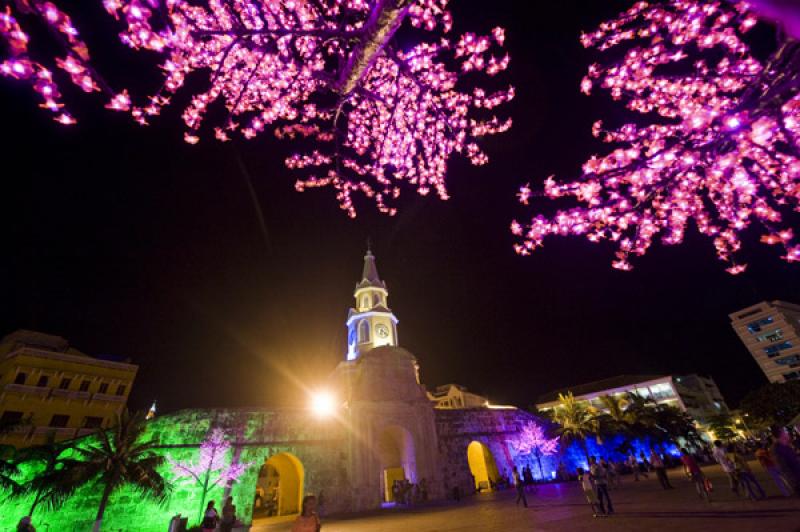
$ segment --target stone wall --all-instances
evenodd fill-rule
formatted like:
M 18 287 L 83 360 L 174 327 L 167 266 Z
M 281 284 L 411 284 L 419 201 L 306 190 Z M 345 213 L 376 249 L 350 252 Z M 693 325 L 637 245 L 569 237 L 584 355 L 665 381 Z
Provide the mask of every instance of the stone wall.
M 345 448 L 345 430 L 336 422 L 316 420 L 301 410 L 186 410 L 150 421 L 145 438 L 154 437 L 159 443 L 157 451 L 177 461 L 189 461 L 198 459 L 200 445 L 212 427 L 223 427 L 232 443 L 231 459 L 250 464 L 245 473 L 231 487 L 219 486 L 212 489 L 207 498 L 215 500 L 219 509 L 224 496 L 229 492 L 234 499 L 241 521 L 250 522 L 258 473 L 267 458 L 280 453 L 292 453 L 304 466 L 306 493 L 317 493 L 324 488 L 329 511 L 349 511 L 353 508 L 347 497 L 333 497 L 329 495 L 350 493 Z M 112 496 L 104 517 L 104 530 L 139 532 L 161 532 L 166 529 L 171 517 L 178 513 L 189 517 L 190 524 L 196 522 L 201 508 L 201 490 L 189 481 L 176 478 L 168 463 L 160 471 L 174 485 L 169 500 L 162 506 L 143 498 L 131 488 L 123 488 Z M 63 532 L 90 530 L 96 516 L 101 490 L 96 486 L 86 486 L 55 512 L 41 507 L 34 513 L 34 522 L 39 529 Z M 3 517 L 3 528 L 14 525 L 30 508 L 31 498 L 10 500 L 0 493 L 0 513 Z
M 487 446 L 496 463 L 498 471 L 503 478 L 510 479 L 513 468 L 517 466 L 521 472 L 526 465 L 531 468 L 535 478 L 550 479 L 558 464 L 557 456 L 541 456 L 542 473 L 540 475 L 538 459 L 533 455 L 523 456 L 516 453 L 511 443 L 525 424 L 532 422 L 546 425 L 546 422 L 527 412 L 516 409 L 500 409 L 476 408 L 460 410 L 435 410 L 440 461 L 444 483 L 443 487 L 449 494 L 456 485 L 462 494 L 473 493 L 474 484 L 467 457 L 467 449 L 470 443 L 477 441 Z

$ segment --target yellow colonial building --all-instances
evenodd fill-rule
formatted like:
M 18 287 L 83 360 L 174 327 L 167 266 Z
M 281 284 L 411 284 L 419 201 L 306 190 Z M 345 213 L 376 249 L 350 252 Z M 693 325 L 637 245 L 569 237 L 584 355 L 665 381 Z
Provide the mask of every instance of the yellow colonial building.
M 64 338 L 32 331 L 20 330 L 6 336 L 0 343 L 0 428 L 0 443 L 23 447 L 45 442 L 51 434 L 57 440 L 74 438 L 108 426 L 125 406 L 138 369 L 136 365 L 91 357 L 73 348 Z

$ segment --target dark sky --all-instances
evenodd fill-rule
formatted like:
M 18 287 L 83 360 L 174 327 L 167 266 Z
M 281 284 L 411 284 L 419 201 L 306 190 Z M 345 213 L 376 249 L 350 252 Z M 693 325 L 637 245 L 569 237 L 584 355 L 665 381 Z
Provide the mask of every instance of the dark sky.
M 611 248 L 577 239 L 553 240 L 530 258 L 515 257 L 508 227 L 512 217 L 526 215 L 515 203 L 516 188 L 527 180 L 537 184 L 550 174 L 572 178 L 589 154 L 604 149 L 592 140 L 589 129 L 596 118 L 614 119 L 620 108 L 603 96 L 589 98 L 579 94 L 578 83 L 595 56 L 579 47 L 578 34 L 617 12 L 626 2 L 550 1 L 550 12 L 528 13 L 531 1 L 451 2 L 458 25 L 478 32 L 505 25 L 517 98 L 509 108 L 516 123 L 511 132 L 485 143 L 493 163 L 480 169 L 454 159 L 448 175 L 452 199 L 446 202 L 404 191 L 396 218 L 385 217 L 363 202 L 355 222 L 343 215 L 329 190 L 295 193 L 293 175 L 281 166 L 289 147 L 268 136 L 222 145 L 208 139 L 195 147 L 184 144 L 177 106 L 147 129 L 138 127 L 126 117 L 101 110 L 99 100 L 69 91 L 69 99 L 81 123 L 68 129 L 54 123 L 23 88 L 7 80 L 0 83 L 3 159 L 0 282 L 0 329 L 32 328 L 63 336 L 89 354 L 131 358 L 141 369 L 130 402 L 141 408 L 157 397 L 163 411 L 186 407 L 266 405 L 298 401 L 297 381 L 314 386 L 345 356 L 345 320 L 369 236 L 390 293 L 390 304 L 398 317 L 401 343 L 418 356 L 426 385 L 458 382 L 497 401 L 525 405 L 552 389 L 624 373 L 697 372 L 713 376 L 731 403 L 766 380 L 730 327 L 726 314 L 764 299 L 800 300 L 798 269 L 779 260 L 777 251 L 758 245 L 756 233 L 746 235 L 750 268 L 744 276 L 731 277 L 715 258 L 711 242 L 691 231 L 684 246 L 665 248 L 659 244 L 627 274 L 610 269 Z M 115 28 L 98 8 L 74 15 L 111 82 L 146 94 L 146 71 L 156 80 L 152 58 L 137 56 L 114 41 Z M 261 231 L 243 169 L 248 173 L 265 220 L 266 234 Z

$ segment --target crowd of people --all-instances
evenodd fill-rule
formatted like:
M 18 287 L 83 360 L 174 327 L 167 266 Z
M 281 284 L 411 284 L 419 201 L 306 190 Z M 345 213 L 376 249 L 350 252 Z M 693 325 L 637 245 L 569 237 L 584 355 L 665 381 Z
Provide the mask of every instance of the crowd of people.
M 766 493 L 753 472 L 748 459 L 754 458 L 773 481 L 783 497 L 800 496 L 800 440 L 792 438 L 784 427 L 772 427 L 769 436 L 759 440 L 752 439 L 726 444 L 718 440 L 710 446 L 701 447 L 694 452 L 682 447 L 680 461 L 686 475 L 693 483 L 700 497 L 710 503 L 713 486 L 700 467 L 701 463 L 718 463 L 728 478 L 730 488 L 737 496 L 746 497 L 754 501 L 765 499 Z M 595 457 L 589 457 L 587 470 L 581 467 L 577 468 L 577 478 L 595 517 L 614 514 L 613 504 L 609 494 L 609 487 L 621 485 L 621 473 L 631 473 L 635 482 L 651 473 L 655 473 L 663 490 L 673 489 L 666 472 L 667 467 L 675 465 L 670 455 L 660 455 L 653 449 L 648 456 L 642 451 L 638 457 L 632 453 L 623 461 L 611 462 Z
M 392 487 L 392 496 L 395 503 L 407 506 L 423 503 L 428 501 L 428 485 L 427 481 L 424 477 L 419 483 L 411 483 L 408 479 L 394 480 Z

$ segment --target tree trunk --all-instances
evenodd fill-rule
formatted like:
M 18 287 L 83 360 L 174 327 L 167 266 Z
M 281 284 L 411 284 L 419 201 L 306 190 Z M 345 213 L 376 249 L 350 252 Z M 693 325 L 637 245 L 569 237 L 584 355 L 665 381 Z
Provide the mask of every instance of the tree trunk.
M 97 515 L 96 520 L 92 529 L 92 532 L 100 532 L 102 524 L 102 521 L 104 514 L 111 492 L 113 488 L 113 482 L 108 481 L 105 486 L 101 499 L 100 504 Z
M 204 508 L 208 491 L 208 487 L 210 476 L 210 469 L 206 473 L 202 491 L 200 509 L 199 522 L 201 525 L 204 518 L 205 508 Z
M 378 0 L 368 20 L 363 27 L 364 36 L 350 54 L 345 65 L 342 69 L 339 78 L 336 83 L 336 91 L 343 96 L 347 96 L 353 89 L 357 87 L 363 77 L 372 66 L 382 51 L 401 25 L 408 11 L 408 0 Z
M 33 516 L 34 512 L 40 501 L 41 494 L 41 490 L 37 490 L 34 500 L 29 511 L 28 516 L 31 517 Z
M 545 480 L 544 478 L 542 465 L 541 460 L 541 452 L 537 452 L 536 456 L 540 471 L 540 480 Z
M 590 457 L 588 452 L 588 448 L 586 444 L 585 438 L 581 438 L 578 440 L 581 447 L 587 460 L 587 465 Z

